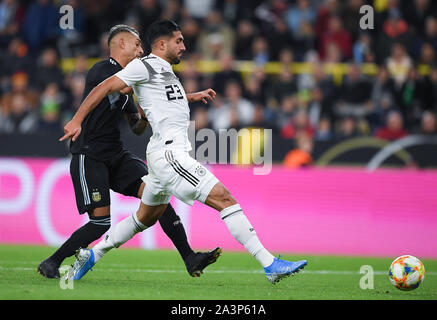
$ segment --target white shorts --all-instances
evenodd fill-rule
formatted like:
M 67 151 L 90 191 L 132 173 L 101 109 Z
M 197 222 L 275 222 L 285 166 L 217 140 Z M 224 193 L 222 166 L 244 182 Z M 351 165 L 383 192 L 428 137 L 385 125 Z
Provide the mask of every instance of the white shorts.
M 187 204 L 192 205 L 196 199 L 204 204 L 209 194 L 212 189 L 219 181 L 211 172 L 196 160 L 189 156 L 188 152 L 182 150 L 172 149 L 162 149 L 164 150 L 155 151 L 147 154 L 147 163 L 149 170 L 149 174 L 143 177 L 143 180 L 146 184 L 142 197 L 142 201 L 147 205 L 154 206 L 169 203 L 171 196 L 173 195 Z

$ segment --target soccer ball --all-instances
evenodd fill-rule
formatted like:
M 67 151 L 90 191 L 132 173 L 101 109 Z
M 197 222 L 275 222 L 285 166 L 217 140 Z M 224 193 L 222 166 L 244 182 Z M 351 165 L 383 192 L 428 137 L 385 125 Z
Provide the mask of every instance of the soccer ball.
M 416 289 L 423 282 L 425 274 L 425 269 L 423 263 L 417 258 L 413 256 L 409 255 L 404 255 L 395 259 L 390 266 L 389 271 L 389 278 L 392 284 L 397 288 L 401 290 L 407 290 L 405 291 Z

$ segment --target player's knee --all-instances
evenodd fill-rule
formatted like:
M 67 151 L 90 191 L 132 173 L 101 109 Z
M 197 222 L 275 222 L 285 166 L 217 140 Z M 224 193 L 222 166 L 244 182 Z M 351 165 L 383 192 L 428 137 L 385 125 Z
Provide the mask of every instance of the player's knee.
M 136 214 L 139 221 L 144 225 L 148 227 L 149 227 L 155 224 L 159 219 L 162 215 L 166 207 L 162 205 L 157 207 L 152 208 L 147 206 L 142 203 L 141 203 L 139 209 Z
M 207 200 L 210 204 L 213 204 L 213 207 L 220 211 L 237 203 L 236 199 L 232 196 L 228 189 L 222 184 L 218 183 L 219 184 L 215 185 Z

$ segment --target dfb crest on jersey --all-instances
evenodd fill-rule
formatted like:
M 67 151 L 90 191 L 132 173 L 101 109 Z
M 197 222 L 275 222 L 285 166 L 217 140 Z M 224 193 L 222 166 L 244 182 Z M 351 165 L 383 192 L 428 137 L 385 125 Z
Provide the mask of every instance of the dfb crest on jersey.
M 205 175 L 206 174 L 206 170 L 203 166 L 199 166 L 195 169 L 195 173 L 201 177 Z

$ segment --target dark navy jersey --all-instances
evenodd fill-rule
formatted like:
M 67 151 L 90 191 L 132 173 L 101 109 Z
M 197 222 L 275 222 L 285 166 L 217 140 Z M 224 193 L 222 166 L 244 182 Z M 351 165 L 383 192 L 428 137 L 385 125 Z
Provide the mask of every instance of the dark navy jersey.
M 110 159 L 121 152 L 123 148 L 120 136 L 120 121 L 125 113 L 139 113 L 132 96 L 117 92 L 105 97 L 87 116 L 82 123 L 82 129 L 81 133 L 75 142 L 71 141 L 70 146 L 70 152 L 73 154 L 83 154 L 95 159 L 103 161 Z M 123 69 L 119 63 L 112 58 L 98 62 L 90 69 L 86 77 L 86 81 L 82 101 L 86 98 L 93 88 L 106 79 Z

